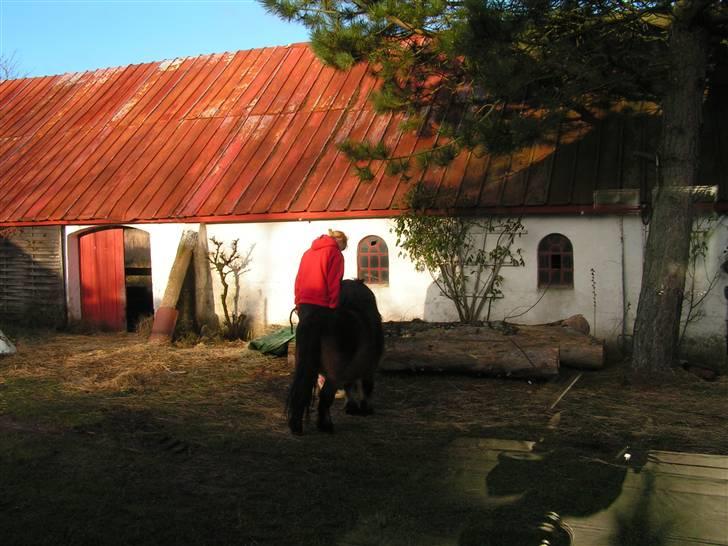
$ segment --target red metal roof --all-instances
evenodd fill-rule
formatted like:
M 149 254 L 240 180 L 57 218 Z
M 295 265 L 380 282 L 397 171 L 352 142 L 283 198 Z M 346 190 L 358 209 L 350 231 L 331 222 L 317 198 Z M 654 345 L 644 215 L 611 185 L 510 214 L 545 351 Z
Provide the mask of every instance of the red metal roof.
M 0 225 L 190 221 L 253 221 L 327 217 L 381 217 L 396 213 L 411 183 L 386 173 L 381 162 L 373 162 L 374 181 L 361 182 L 337 144 L 348 138 L 383 142 L 401 155 L 432 145 L 436 135 L 399 131 L 399 116 L 375 114 L 367 98 L 376 83 L 363 64 L 341 73 L 320 64 L 306 43 L 78 73 L 0 82 Z M 559 212 L 591 210 L 593 190 L 650 186 L 652 173 L 649 163 L 625 151 L 643 148 L 654 136 L 654 121 L 645 115 L 632 124 L 609 118 L 601 127 L 578 139 L 564 137 L 556 145 L 538 145 L 513 157 L 495 158 L 464 152 L 449 167 L 432 167 L 418 177 L 437 190 L 441 206 L 473 211 L 529 210 Z M 716 154 L 710 172 L 724 173 L 723 154 Z

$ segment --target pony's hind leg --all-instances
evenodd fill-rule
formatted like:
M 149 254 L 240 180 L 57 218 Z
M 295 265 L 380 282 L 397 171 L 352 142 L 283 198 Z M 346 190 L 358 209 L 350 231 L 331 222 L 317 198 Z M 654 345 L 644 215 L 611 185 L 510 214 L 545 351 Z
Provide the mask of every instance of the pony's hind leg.
M 374 411 L 371 400 L 374 386 L 374 381 L 373 376 L 369 378 L 365 378 L 361 380 L 362 396 L 359 407 L 360 411 L 360 415 L 370 415 L 374 413 Z
M 317 425 L 318 429 L 324 432 L 330 433 L 334 433 L 334 428 L 330 413 L 330 409 L 335 398 L 337 388 L 335 383 L 328 379 L 326 379 L 319 393 L 319 399 L 317 421 Z
M 345 386 L 346 399 L 345 412 L 350 415 L 361 415 L 360 405 L 363 394 L 362 396 L 361 380 L 356 380 L 356 381 L 349 383 Z
M 364 416 L 371 415 L 374 411 L 371 402 L 371 398 L 374 383 L 373 379 L 367 378 L 357 380 L 351 383 L 346 386 L 346 403 L 345 410 L 348 415 L 359 415 Z

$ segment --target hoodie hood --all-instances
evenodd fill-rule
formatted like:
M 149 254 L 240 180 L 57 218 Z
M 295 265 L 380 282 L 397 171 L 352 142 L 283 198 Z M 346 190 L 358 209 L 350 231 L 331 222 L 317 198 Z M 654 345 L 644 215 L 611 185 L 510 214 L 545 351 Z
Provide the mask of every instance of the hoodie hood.
M 311 249 L 314 250 L 319 250 L 328 247 L 334 247 L 338 249 L 338 245 L 335 239 L 328 235 L 322 235 L 316 239 L 312 242 Z

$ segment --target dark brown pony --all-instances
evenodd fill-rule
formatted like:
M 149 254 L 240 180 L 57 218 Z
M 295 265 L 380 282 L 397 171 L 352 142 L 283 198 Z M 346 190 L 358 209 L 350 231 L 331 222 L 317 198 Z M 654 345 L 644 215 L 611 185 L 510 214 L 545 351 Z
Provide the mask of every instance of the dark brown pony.
M 338 388 L 346 389 L 346 413 L 354 415 L 370 415 L 373 411 L 370 399 L 374 385 L 374 375 L 382 355 L 384 343 L 382 323 L 374 294 L 361 280 L 344 280 L 341 287 L 340 306 L 335 310 L 321 309 L 299 324 L 297 329 L 296 366 L 287 401 L 287 414 L 289 427 L 294 434 L 301 434 L 303 430 L 303 416 L 311 401 L 319 373 L 326 379 L 320 390 L 317 417 L 317 427 L 322 431 L 333 432 L 330 410 Z

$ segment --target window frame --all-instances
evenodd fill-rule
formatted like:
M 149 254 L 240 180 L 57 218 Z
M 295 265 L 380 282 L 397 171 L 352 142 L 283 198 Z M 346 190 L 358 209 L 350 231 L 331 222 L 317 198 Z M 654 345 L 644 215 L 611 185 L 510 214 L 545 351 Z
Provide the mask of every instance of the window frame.
M 560 233 L 551 233 L 542 238 L 539 242 L 537 249 L 537 288 L 553 288 L 574 289 L 574 256 L 573 245 L 568 237 Z M 543 280 L 545 275 L 547 280 Z
M 389 274 L 390 270 L 389 259 L 389 251 L 386 242 L 381 236 L 371 234 L 364 237 L 357 244 L 356 256 L 357 264 L 357 277 L 368 284 L 384 286 L 389 286 Z M 377 272 L 378 280 L 373 280 L 371 273 L 373 271 Z M 377 258 L 377 265 L 371 266 L 371 258 Z M 363 265 L 363 261 L 366 261 L 366 265 Z M 363 248 L 367 251 L 362 252 Z

